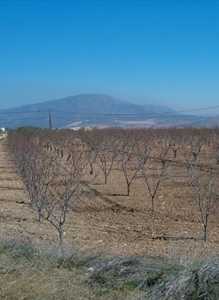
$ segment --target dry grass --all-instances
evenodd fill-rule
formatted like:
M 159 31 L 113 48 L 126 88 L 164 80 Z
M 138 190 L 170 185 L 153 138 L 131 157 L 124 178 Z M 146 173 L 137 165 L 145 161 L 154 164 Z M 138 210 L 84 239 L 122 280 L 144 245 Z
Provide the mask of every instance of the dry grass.
M 88 268 L 84 266 L 85 262 L 70 259 L 68 257 L 62 258 L 56 256 L 55 251 L 46 252 L 38 251 L 27 242 L 10 241 L 8 242 L 0 242 L 0 299 L 15 300 L 31 299 L 32 300 L 51 300 L 55 299 L 60 300 L 68 300 L 72 299 L 85 300 L 91 299 L 106 300 L 126 299 L 134 289 L 127 285 L 122 288 L 104 287 L 98 286 L 92 287 L 89 283 L 89 275 Z
M 34 300 L 47 300 L 51 299 L 64 300 L 78 299 L 85 300 L 91 299 L 102 300 L 141 300 L 159 300 L 192 299 L 196 300 L 205 299 L 210 299 L 217 300 L 219 295 L 219 264 L 218 260 L 202 263 L 197 262 L 189 265 L 176 264 L 161 258 L 143 257 L 95 256 L 74 252 L 69 252 L 67 256 L 62 257 L 57 254 L 56 249 L 35 248 L 28 242 L 14 241 L 0 241 L 0 299 L 17 300 L 29 299 Z

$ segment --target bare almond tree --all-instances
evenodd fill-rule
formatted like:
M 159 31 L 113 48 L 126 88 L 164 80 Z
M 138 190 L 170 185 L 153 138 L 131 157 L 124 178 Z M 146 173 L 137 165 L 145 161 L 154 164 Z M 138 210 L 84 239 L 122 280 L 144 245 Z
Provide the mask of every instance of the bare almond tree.
M 150 197 L 151 201 L 151 209 L 152 215 L 154 214 L 155 210 L 155 202 L 156 198 L 161 186 L 161 184 L 165 178 L 167 167 L 167 161 L 157 162 L 150 160 L 146 167 L 147 168 L 144 168 L 142 172 L 144 181 Z
M 98 156 L 98 160 L 101 171 L 102 170 L 104 177 L 104 184 L 107 184 L 107 181 L 110 174 L 112 170 L 114 162 L 115 162 L 116 158 L 118 155 L 118 141 L 112 136 L 107 136 L 102 142 L 99 146 Z
M 208 231 L 209 219 L 213 211 L 215 203 L 217 199 L 216 187 L 217 185 L 216 179 L 216 175 L 212 168 L 207 171 L 202 171 L 197 167 L 193 166 L 189 169 L 190 181 L 194 196 L 194 202 L 198 209 L 199 213 L 199 220 L 202 226 L 203 234 L 203 240 L 206 242 L 208 238 Z
M 102 141 L 102 136 L 99 131 L 100 130 L 94 129 L 92 131 L 88 131 L 82 130 L 79 132 L 80 136 L 81 142 L 85 144 L 85 149 L 87 161 L 88 163 L 89 175 L 94 177 L 95 179 L 98 175 L 97 168 L 95 168 L 95 166 L 97 162 L 98 155 L 99 153 L 100 147 L 99 147 Z
M 198 163 L 201 153 L 201 151 L 204 145 L 204 141 L 201 135 L 197 135 L 197 133 L 195 133 L 190 135 L 185 143 L 183 151 L 183 153 L 187 169 L 189 172 L 189 170 L 193 165 Z
M 47 205 L 47 199 L 50 185 L 51 185 L 56 175 L 56 168 L 55 157 L 44 152 L 39 149 L 34 149 L 34 153 L 28 163 L 26 167 L 27 174 L 23 179 L 30 199 L 32 208 L 36 211 L 38 220 L 40 223 L 44 217 L 45 210 Z
M 53 178 L 55 173 L 54 168 L 55 166 L 54 161 L 54 157 L 50 154 L 48 154 L 44 147 L 41 146 L 40 134 L 34 135 L 34 131 L 30 133 L 28 129 L 23 129 L 21 132 L 19 131 L 11 135 L 11 146 L 14 145 L 13 155 L 14 155 L 18 171 L 21 176 L 30 200 L 31 206 L 37 214 L 37 218 L 39 222 L 41 222 L 45 211 L 46 201 L 49 185 Z
M 97 162 L 99 151 L 99 147 L 95 146 L 97 145 L 86 144 L 84 152 L 85 152 L 85 155 L 87 163 L 87 172 L 89 176 L 89 180 L 90 180 L 94 181 L 98 176 L 99 172 L 97 171 L 99 171 L 97 167 Z
M 144 143 L 144 141 L 133 138 L 128 137 L 127 139 L 123 140 L 123 143 L 121 147 L 120 156 L 120 160 L 119 160 L 121 167 L 122 172 L 124 176 L 126 184 L 126 196 L 130 196 L 130 192 L 131 186 L 140 174 L 144 167 L 149 157 L 150 149 L 148 145 L 148 142 Z
M 142 169 L 141 170 L 145 184 L 146 187 L 148 191 L 151 201 L 151 209 L 152 215 L 154 215 L 155 209 L 155 201 L 158 193 L 161 187 L 162 182 L 166 179 L 167 175 L 167 169 L 169 164 L 168 155 L 171 145 L 168 140 L 164 139 L 164 140 L 159 141 L 158 145 L 156 144 L 157 142 L 152 146 L 151 147 L 153 148 L 152 153 L 153 153 L 147 161 L 147 164 L 142 165 Z
M 47 210 L 47 220 L 56 230 L 58 234 L 59 244 L 59 248 L 62 254 L 64 252 L 63 248 L 64 228 L 68 215 L 74 207 L 74 205 L 79 198 L 81 191 L 81 180 L 86 163 L 83 159 L 82 154 L 77 151 L 74 153 L 72 153 L 72 157 L 70 161 L 65 165 L 59 163 L 59 169 L 58 174 L 56 178 L 51 186 L 48 194 L 46 210 Z

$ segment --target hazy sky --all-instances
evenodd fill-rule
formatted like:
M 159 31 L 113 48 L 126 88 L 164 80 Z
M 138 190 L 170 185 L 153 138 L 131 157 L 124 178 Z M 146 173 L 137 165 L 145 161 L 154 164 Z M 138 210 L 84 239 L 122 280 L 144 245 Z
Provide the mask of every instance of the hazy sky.
M 5 108 L 22 104 L 62 97 L 84 92 L 98 92 L 110 94 L 141 103 L 160 103 L 179 108 L 192 108 L 219 104 L 219 1 L 215 0 L 96 0 L 58 0 L 0 0 L 0 108 Z

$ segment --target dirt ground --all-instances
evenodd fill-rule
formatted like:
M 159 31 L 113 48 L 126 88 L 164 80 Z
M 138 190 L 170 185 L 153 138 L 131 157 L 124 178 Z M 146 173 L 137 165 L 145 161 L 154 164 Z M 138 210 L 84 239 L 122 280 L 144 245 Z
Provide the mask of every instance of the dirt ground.
M 210 218 L 209 233 L 209 239 L 206 243 L 201 240 L 202 232 L 201 226 L 198 220 L 197 210 L 192 199 L 192 194 L 186 183 L 185 176 L 180 168 L 176 168 L 174 176 L 164 182 L 156 200 L 155 219 L 153 230 L 156 236 L 162 238 L 151 239 L 151 223 L 150 200 L 143 183 L 140 178 L 132 185 L 130 196 L 116 196 L 111 194 L 123 194 L 125 190 L 125 182 L 121 173 L 117 170 L 113 170 L 107 185 L 103 185 L 101 174 L 91 185 L 85 185 L 83 196 L 80 202 L 76 203 L 74 211 L 69 215 L 65 230 L 65 239 L 66 247 L 76 247 L 82 250 L 100 252 L 108 254 L 165 256 L 181 260 L 186 260 L 203 257 L 219 255 L 219 219 L 216 213 Z M 17 174 L 14 162 L 8 153 L 7 141 L 3 139 L 0 143 L 0 239 L 14 239 L 29 240 L 36 244 L 53 245 L 57 239 L 57 235 L 53 228 L 46 222 L 40 224 L 29 205 L 28 197 L 21 180 Z

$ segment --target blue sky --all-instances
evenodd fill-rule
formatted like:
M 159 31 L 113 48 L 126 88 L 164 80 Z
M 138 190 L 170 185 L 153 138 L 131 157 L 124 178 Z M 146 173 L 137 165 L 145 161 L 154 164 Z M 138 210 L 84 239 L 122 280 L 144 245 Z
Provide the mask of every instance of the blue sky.
M 0 108 L 4 108 L 86 92 L 95 92 L 109 94 L 138 103 L 150 103 L 165 104 L 181 109 L 187 109 L 219 104 L 219 0 L 116 0 L 83 0 L 62 1 L 50 0 L 0 0 Z

